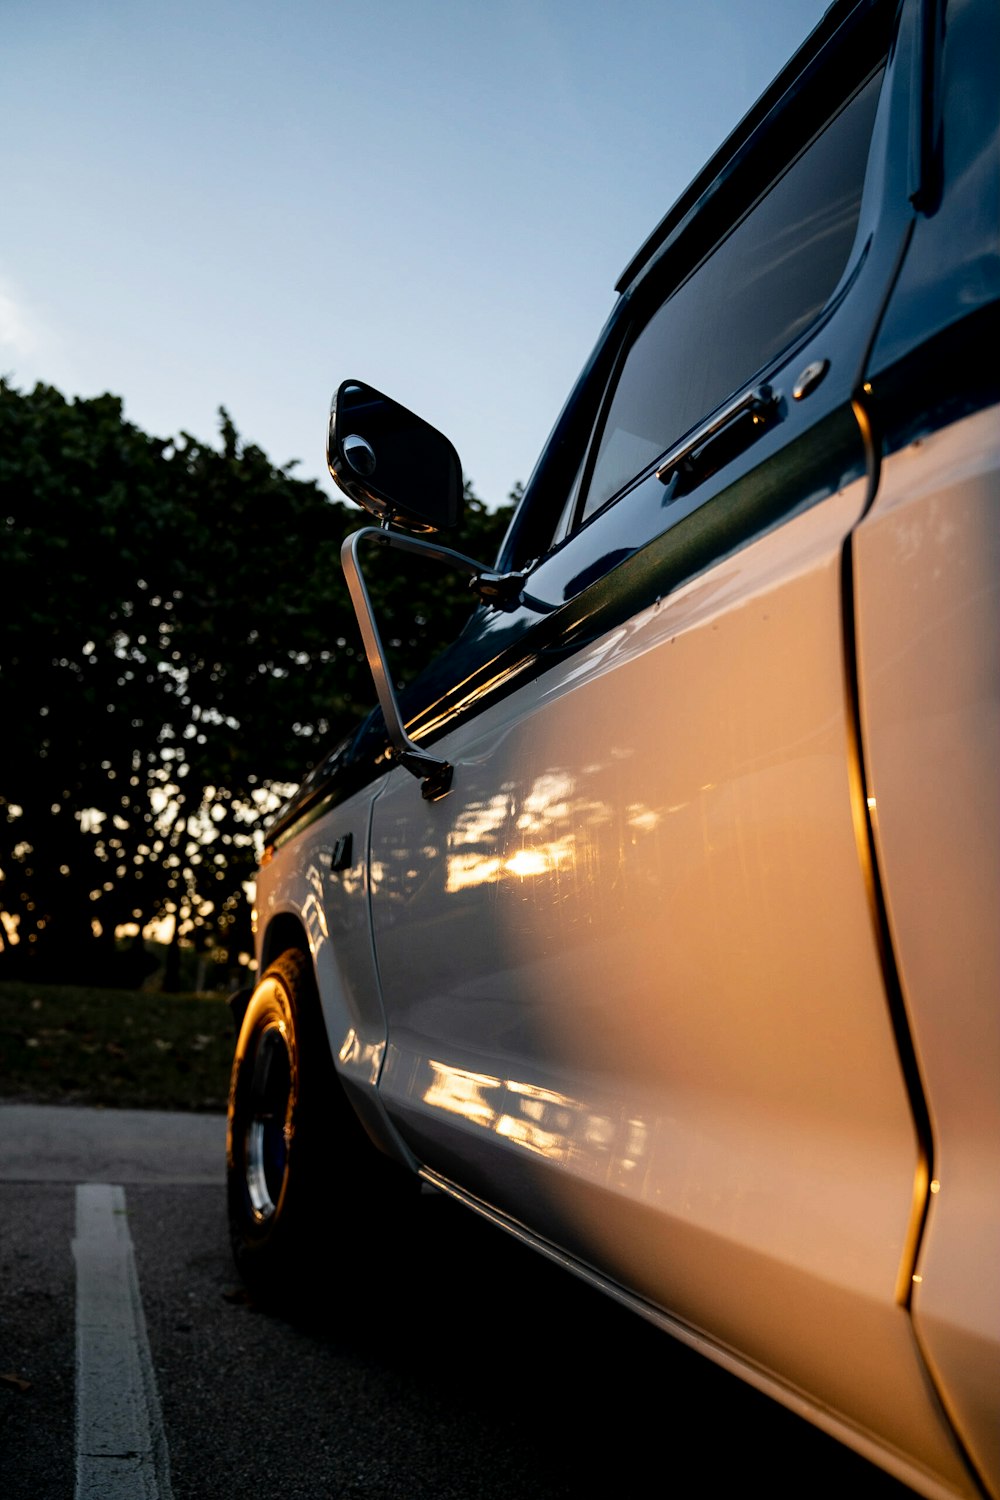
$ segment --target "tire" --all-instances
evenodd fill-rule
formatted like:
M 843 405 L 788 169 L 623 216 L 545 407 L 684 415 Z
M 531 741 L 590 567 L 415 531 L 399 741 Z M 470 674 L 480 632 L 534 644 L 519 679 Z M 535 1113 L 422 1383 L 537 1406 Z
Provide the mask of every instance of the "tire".
M 332 1062 L 309 961 L 299 950 L 288 950 L 268 968 L 252 994 L 238 1035 L 230 1088 L 227 1137 L 227 1195 L 232 1252 L 240 1274 L 257 1301 L 285 1302 L 313 1294 L 334 1272 L 355 1271 L 371 1261 L 372 1236 L 378 1236 L 401 1188 L 419 1192 L 419 1181 L 383 1158 L 369 1141 L 346 1100 Z

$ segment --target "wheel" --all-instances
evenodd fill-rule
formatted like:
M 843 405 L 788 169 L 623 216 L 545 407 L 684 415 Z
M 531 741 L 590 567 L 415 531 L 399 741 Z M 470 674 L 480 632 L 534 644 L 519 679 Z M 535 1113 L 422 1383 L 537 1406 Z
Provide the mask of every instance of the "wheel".
M 332 1063 L 309 960 L 298 950 L 288 950 L 267 969 L 250 998 L 237 1041 L 230 1087 L 227 1138 L 227 1194 L 231 1242 L 237 1269 L 258 1300 L 285 1301 L 313 1294 L 334 1272 L 359 1272 L 387 1242 L 388 1218 L 420 1190 L 418 1180 L 383 1157 L 369 1141 L 345 1097 Z
M 314 1168 L 310 1167 L 306 1099 L 300 1059 L 302 998 L 309 978 L 303 955 L 289 950 L 268 969 L 251 995 L 237 1041 L 230 1086 L 227 1137 L 227 1171 L 229 1223 L 234 1259 L 247 1284 L 260 1295 L 278 1291 L 306 1231 L 307 1197 Z

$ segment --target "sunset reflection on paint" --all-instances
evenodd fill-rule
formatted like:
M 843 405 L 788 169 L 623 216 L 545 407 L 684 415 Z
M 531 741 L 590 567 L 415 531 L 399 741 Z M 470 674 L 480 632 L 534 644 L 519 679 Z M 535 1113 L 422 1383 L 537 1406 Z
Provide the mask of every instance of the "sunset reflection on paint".
M 620 1121 L 589 1108 L 581 1101 L 561 1091 L 463 1069 L 437 1060 L 429 1060 L 431 1077 L 423 1093 L 424 1105 L 462 1118 L 471 1126 L 491 1132 L 511 1145 L 553 1160 L 591 1165 L 599 1158 L 605 1170 L 634 1172 L 646 1153 L 651 1132 L 648 1122 L 632 1117 Z
M 525 792 L 504 791 L 483 802 L 471 803 L 458 818 L 449 839 L 446 872 L 446 892 L 451 893 L 512 878 L 522 881 L 572 869 L 592 840 L 591 829 L 605 825 L 612 816 L 606 804 L 580 796 L 576 777 L 558 769 L 536 777 Z M 630 823 L 640 831 L 651 831 L 659 821 L 656 814 L 640 807 L 630 810 Z

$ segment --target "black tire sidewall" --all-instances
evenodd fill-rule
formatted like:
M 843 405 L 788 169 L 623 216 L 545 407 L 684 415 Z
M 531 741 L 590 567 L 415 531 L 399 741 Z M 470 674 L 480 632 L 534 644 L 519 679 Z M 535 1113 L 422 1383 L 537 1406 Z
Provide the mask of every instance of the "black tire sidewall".
M 310 1145 L 302 1083 L 302 1006 L 300 1000 L 304 965 L 299 954 L 287 954 L 268 969 L 252 995 L 239 1033 L 231 1078 L 227 1130 L 227 1194 L 231 1242 L 237 1266 L 247 1283 L 258 1290 L 275 1289 L 304 1253 L 308 1239 L 306 1218 L 311 1174 L 308 1160 Z M 283 1029 L 290 1062 L 289 1106 L 286 1117 L 286 1162 L 284 1178 L 273 1212 L 266 1219 L 255 1212 L 248 1187 L 246 1151 L 254 1068 L 259 1045 L 268 1028 L 277 1025 Z

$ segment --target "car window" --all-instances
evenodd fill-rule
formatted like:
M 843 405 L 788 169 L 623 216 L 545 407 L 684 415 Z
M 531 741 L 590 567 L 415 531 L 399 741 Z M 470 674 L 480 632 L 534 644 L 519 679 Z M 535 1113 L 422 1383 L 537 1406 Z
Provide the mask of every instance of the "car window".
M 810 326 L 833 292 L 848 262 L 857 227 L 866 162 L 881 79 L 881 71 L 852 98 L 726 237 L 656 311 L 627 348 L 606 414 L 577 523 L 587 519 L 733 392 L 739 389 Z

